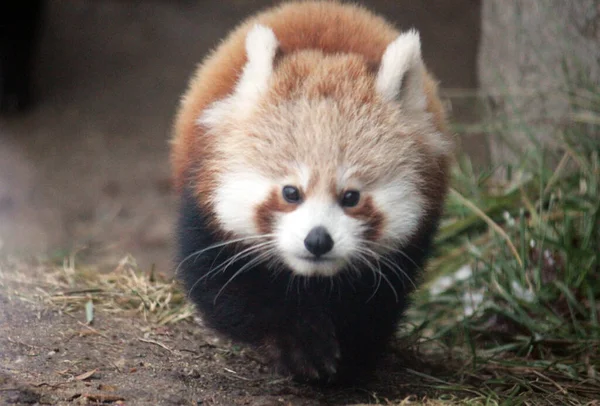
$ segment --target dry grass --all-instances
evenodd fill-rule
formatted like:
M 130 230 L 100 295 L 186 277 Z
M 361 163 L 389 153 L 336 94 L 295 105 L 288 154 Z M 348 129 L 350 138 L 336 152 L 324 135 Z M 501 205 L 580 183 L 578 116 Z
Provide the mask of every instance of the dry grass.
M 87 322 L 92 322 L 94 311 L 98 310 L 111 314 L 120 314 L 125 316 L 134 314 L 155 325 L 163 325 L 178 322 L 192 317 L 194 313 L 193 306 L 186 301 L 175 280 L 153 270 L 146 272 L 141 271 L 132 257 L 126 256 L 110 271 L 102 271 L 92 265 L 76 264 L 75 253 L 64 260 L 63 265 L 56 265 L 43 261 L 37 263 L 40 279 L 35 281 L 35 297 L 23 297 L 24 300 L 41 300 L 61 312 L 70 313 L 85 310 Z M 15 283 L 30 284 L 30 280 L 20 279 L 19 267 L 32 266 L 30 262 L 24 263 L 20 261 L 6 261 L 3 265 L 4 271 L 0 273 L 0 281 L 10 277 Z

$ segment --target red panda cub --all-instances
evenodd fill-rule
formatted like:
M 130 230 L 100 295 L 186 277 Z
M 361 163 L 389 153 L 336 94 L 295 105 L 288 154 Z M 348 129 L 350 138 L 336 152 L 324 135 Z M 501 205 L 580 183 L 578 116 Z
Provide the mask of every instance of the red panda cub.
M 400 32 L 383 19 L 356 5 L 315 1 L 285 3 L 252 17 L 235 29 L 199 67 L 182 102 L 176 121 L 172 152 L 175 180 L 181 194 L 178 233 L 178 274 L 206 324 L 217 332 L 258 349 L 281 373 L 303 380 L 334 382 L 353 380 L 372 370 L 394 332 L 429 252 L 447 190 L 450 142 L 436 85 L 422 62 L 419 34 L 413 30 Z

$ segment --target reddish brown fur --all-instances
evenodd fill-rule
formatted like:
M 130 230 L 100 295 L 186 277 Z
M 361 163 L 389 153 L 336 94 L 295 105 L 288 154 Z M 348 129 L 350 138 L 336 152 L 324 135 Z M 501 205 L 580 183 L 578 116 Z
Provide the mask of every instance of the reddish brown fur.
M 350 216 L 358 219 L 364 221 L 367 228 L 366 229 L 363 235 L 364 238 L 371 241 L 377 241 L 380 237 L 383 231 L 385 216 L 376 207 L 370 195 L 361 199 L 357 206 L 345 209 L 345 212 Z
M 320 51 L 312 50 L 298 52 L 283 59 L 278 67 L 280 73 L 271 90 L 272 100 L 287 100 L 302 97 L 313 99 L 321 97 L 330 97 L 336 99 L 350 96 L 363 103 L 371 103 L 374 97 L 373 88 L 374 75 L 369 71 L 366 58 L 360 55 L 346 55 L 342 58 L 338 55 L 332 56 Z M 315 66 L 315 60 L 325 57 L 325 61 Z
M 269 196 L 270 197 L 256 209 L 255 222 L 257 224 L 259 232 L 263 234 L 268 234 L 273 232 L 274 218 L 275 214 L 294 211 L 297 206 L 296 204 L 285 202 L 279 190 L 273 190 Z

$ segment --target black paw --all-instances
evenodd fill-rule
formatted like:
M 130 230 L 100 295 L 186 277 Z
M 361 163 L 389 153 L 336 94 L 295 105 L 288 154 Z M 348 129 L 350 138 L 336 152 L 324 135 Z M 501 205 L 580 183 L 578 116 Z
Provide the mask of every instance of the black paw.
M 325 317 L 316 317 L 311 319 L 302 318 L 294 322 L 292 326 L 276 335 L 269 338 L 266 345 L 267 355 L 272 359 L 278 372 L 284 375 L 291 375 L 297 380 L 315 382 L 330 382 L 334 380 L 337 374 L 341 356 L 340 348 L 333 324 Z

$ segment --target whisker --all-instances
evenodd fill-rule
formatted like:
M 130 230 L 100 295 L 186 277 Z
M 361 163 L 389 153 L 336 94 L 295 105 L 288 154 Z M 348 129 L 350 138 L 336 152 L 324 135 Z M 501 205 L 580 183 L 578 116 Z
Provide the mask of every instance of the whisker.
M 218 243 L 212 245 L 202 249 L 194 252 L 185 257 L 177 266 L 175 272 L 176 275 L 179 275 L 179 272 L 182 265 L 194 256 L 198 256 L 207 251 L 217 248 L 226 246 L 232 244 L 249 240 L 254 240 L 259 239 L 270 238 L 275 236 L 275 234 L 264 234 L 266 235 L 254 236 L 250 236 L 239 238 Z
M 399 297 L 396 290 L 391 282 L 385 274 L 386 273 L 382 272 L 380 268 L 376 271 L 380 277 L 380 283 L 381 279 L 381 278 L 386 281 L 386 282 L 391 289 L 394 295 L 396 302 L 400 301 L 399 300 Z M 372 299 L 378 290 L 380 286 L 379 282 L 375 291 L 371 297 L 366 301 L 368 301 Z
M 397 264 L 390 260 L 389 258 L 382 256 L 381 259 L 394 273 L 402 283 L 404 288 L 404 279 L 408 280 L 410 282 L 414 289 L 418 289 L 415 283 L 412 278 L 408 275 L 408 273 Z M 404 277 L 404 278 L 400 277 L 396 271 L 400 272 Z
M 360 241 L 364 244 L 369 244 L 384 248 L 387 250 L 391 252 L 395 252 L 400 254 L 414 265 L 419 271 L 423 272 L 423 271 L 422 267 L 421 267 L 401 249 L 394 247 L 378 242 L 366 240 L 364 240 Z
M 273 245 L 276 243 L 273 241 L 267 241 L 262 243 L 254 245 L 241 251 L 219 265 L 214 271 L 217 272 L 218 268 L 224 267 L 219 271 L 225 272 L 227 268 L 237 261 L 237 260 L 242 259 L 248 256 L 257 251 L 259 251 L 266 246 Z
M 375 277 L 377 274 L 376 270 L 365 255 L 366 253 L 358 249 L 357 251 L 359 255 L 356 256 L 368 267 L 368 269 L 373 273 L 374 277 L 374 281 L 373 286 L 375 287 L 376 282 L 377 280 Z M 360 269 L 356 269 L 358 270 L 356 271 L 360 273 Z
M 250 261 L 237 271 L 234 274 L 220 289 L 214 299 L 212 304 L 216 304 L 217 299 L 228 285 L 239 275 L 249 268 L 250 270 L 255 266 L 264 261 L 265 257 L 268 258 L 271 254 L 270 252 L 266 252 L 253 259 Z
M 188 293 L 188 297 L 189 297 L 194 289 L 201 281 L 218 273 L 220 268 L 223 264 L 228 262 L 230 260 L 226 260 L 214 269 L 210 269 L 200 277 L 199 277 L 189 290 Z M 243 256 L 236 259 L 242 259 L 248 256 L 253 254 L 255 252 L 259 251 L 260 248 L 254 248 L 253 246 L 254 249 Z
M 363 253 L 365 249 L 372 256 L 377 260 L 381 260 L 399 279 L 402 283 L 404 289 L 405 289 L 404 280 L 405 279 L 400 277 L 397 272 L 400 272 L 413 286 L 416 290 L 416 285 L 410 276 L 397 264 L 396 264 L 388 258 L 384 256 L 380 255 L 373 251 L 367 248 L 361 247 Z M 388 285 L 393 289 L 397 302 L 398 298 L 397 292 L 385 274 L 386 273 L 381 272 L 381 277 L 383 277 Z
M 365 255 L 360 254 L 359 259 L 360 259 L 370 268 L 373 273 L 374 277 L 374 284 L 373 286 L 374 290 L 370 297 L 366 301 L 367 303 L 375 296 L 378 291 L 380 287 L 383 273 L 382 272 L 378 262 L 378 269 L 375 269 L 374 265 L 371 263 Z
M 291 276 L 288 280 L 285 297 L 287 298 L 294 283 L 296 276 L 295 272 L 294 274 L 293 272 Z
M 226 260 L 215 268 L 214 269 L 210 269 L 197 280 L 196 281 L 189 290 L 187 295 L 190 296 L 192 292 L 199 283 L 205 279 L 212 276 L 219 272 L 224 272 L 226 268 L 233 264 L 234 262 L 242 259 L 262 250 L 266 247 L 270 245 L 274 245 L 276 243 L 273 241 L 269 241 L 256 245 L 250 247 L 237 254 L 232 258 Z M 225 264 L 225 269 L 218 269 L 224 266 Z M 274 251 L 266 251 L 270 253 Z
M 368 251 L 370 255 L 374 256 L 380 260 L 390 268 L 399 278 L 403 283 L 403 278 L 400 278 L 395 271 L 399 271 L 413 286 L 416 290 L 417 287 L 415 283 L 412 279 L 401 267 L 386 256 L 378 253 L 366 247 L 361 247 L 360 249 Z M 400 250 L 395 251 L 400 253 L 410 260 L 410 258 Z M 384 246 L 383 243 L 379 245 Z M 415 262 L 411 260 L 411 262 Z
M 386 282 L 390 287 L 394 295 L 397 304 L 399 301 L 399 297 L 396 290 L 393 285 L 387 277 L 382 271 L 380 274 L 381 276 Z

